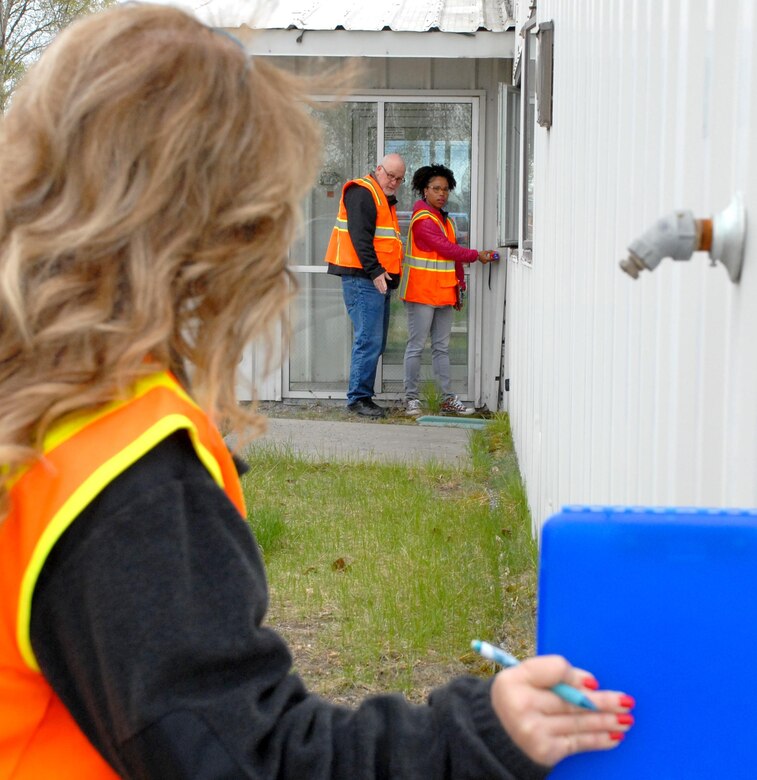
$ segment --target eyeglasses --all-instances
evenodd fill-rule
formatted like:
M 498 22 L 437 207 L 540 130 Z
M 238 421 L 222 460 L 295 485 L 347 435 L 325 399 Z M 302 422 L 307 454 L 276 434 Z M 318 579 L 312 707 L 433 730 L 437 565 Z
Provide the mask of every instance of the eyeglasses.
M 405 178 L 404 176 L 400 176 L 393 174 L 386 170 L 383 166 L 379 166 L 389 180 L 396 182 L 400 184 L 404 182 Z
M 449 187 L 434 186 L 430 186 L 427 188 L 438 194 L 441 193 L 445 194 L 449 194 L 450 190 Z

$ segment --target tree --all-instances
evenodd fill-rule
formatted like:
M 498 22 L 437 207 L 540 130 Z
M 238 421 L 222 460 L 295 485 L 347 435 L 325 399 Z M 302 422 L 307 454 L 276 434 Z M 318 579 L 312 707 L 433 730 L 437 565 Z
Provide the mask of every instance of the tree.
M 0 113 L 4 112 L 11 95 L 17 83 L 26 70 L 31 65 L 59 31 L 80 15 L 104 4 L 101 0 L 0 0 Z

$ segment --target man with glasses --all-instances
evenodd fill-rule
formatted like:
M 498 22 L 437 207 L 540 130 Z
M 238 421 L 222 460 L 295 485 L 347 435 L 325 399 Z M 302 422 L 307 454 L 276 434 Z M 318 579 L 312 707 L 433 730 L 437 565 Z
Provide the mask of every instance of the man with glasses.
M 391 290 L 396 289 L 400 282 L 403 251 L 396 209 L 396 193 L 403 181 L 406 168 L 404 160 L 397 154 L 388 154 L 381 161 L 374 172 L 364 177 L 346 182 L 343 188 L 337 218 L 324 260 L 329 264 L 328 273 L 341 277 L 344 301 L 354 329 L 347 402 L 349 410 L 361 416 L 376 418 L 385 416 L 386 411 L 373 401 L 374 385 L 378 361 L 386 346 L 390 311 Z

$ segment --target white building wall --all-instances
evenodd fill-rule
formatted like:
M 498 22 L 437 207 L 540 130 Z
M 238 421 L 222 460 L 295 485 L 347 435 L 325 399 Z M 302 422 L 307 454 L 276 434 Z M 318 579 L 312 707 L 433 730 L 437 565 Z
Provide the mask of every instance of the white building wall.
M 509 263 L 507 295 L 509 405 L 516 447 L 536 526 L 567 503 L 726 506 L 757 505 L 757 61 L 757 11 L 752 0 L 538 0 L 537 21 L 554 20 L 554 116 L 550 131 L 537 126 L 533 264 Z M 666 261 L 634 282 L 617 267 L 629 243 L 659 217 L 677 208 L 689 209 L 705 218 L 727 206 L 735 192 L 742 191 L 751 227 L 740 284 L 731 283 L 723 266 L 709 267 L 708 255 L 698 252 L 690 262 Z M 523 23 L 528 4 L 521 1 L 517 18 Z

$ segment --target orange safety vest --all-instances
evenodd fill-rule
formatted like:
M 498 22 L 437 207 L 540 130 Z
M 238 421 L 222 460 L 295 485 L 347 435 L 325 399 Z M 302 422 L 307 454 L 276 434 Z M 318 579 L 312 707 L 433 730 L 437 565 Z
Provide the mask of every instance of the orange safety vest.
M 344 200 L 347 189 L 354 185 L 366 188 L 372 195 L 376 206 L 377 214 L 376 228 L 373 243 L 379 263 L 390 274 L 400 274 L 402 262 L 402 249 L 401 234 L 395 206 L 389 204 L 387 198 L 376 181 L 371 175 L 366 177 L 349 181 L 343 186 L 336 222 L 331 235 L 324 262 L 340 266 L 356 268 L 363 268 L 349 235 L 346 210 Z
M 32 599 L 36 583 L 47 558 L 59 538 L 89 503 L 113 480 L 169 435 L 180 429 L 187 430 L 200 460 L 242 514 L 246 516 L 241 487 L 233 460 L 215 426 L 168 372 L 160 372 L 137 381 L 128 397 L 61 421 L 44 437 L 43 456 L 20 474 L 10 486 L 10 511 L 0 526 L 0 778 L 17 780 L 114 778 L 118 776 L 91 744 L 40 671 L 31 644 L 30 631 Z
M 422 209 L 413 214 L 408 231 L 407 250 L 404 260 L 402 277 L 399 290 L 401 299 L 435 306 L 454 305 L 457 300 L 456 288 L 458 283 L 455 271 L 455 264 L 453 260 L 442 258 L 437 252 L 420 249 L 415 242 L 413 227 L 422 219 L 432 219 L 451 242 L 456 243 L 456 234 L 453 220 L 449 218 L 445 221 L 429 210 Z

